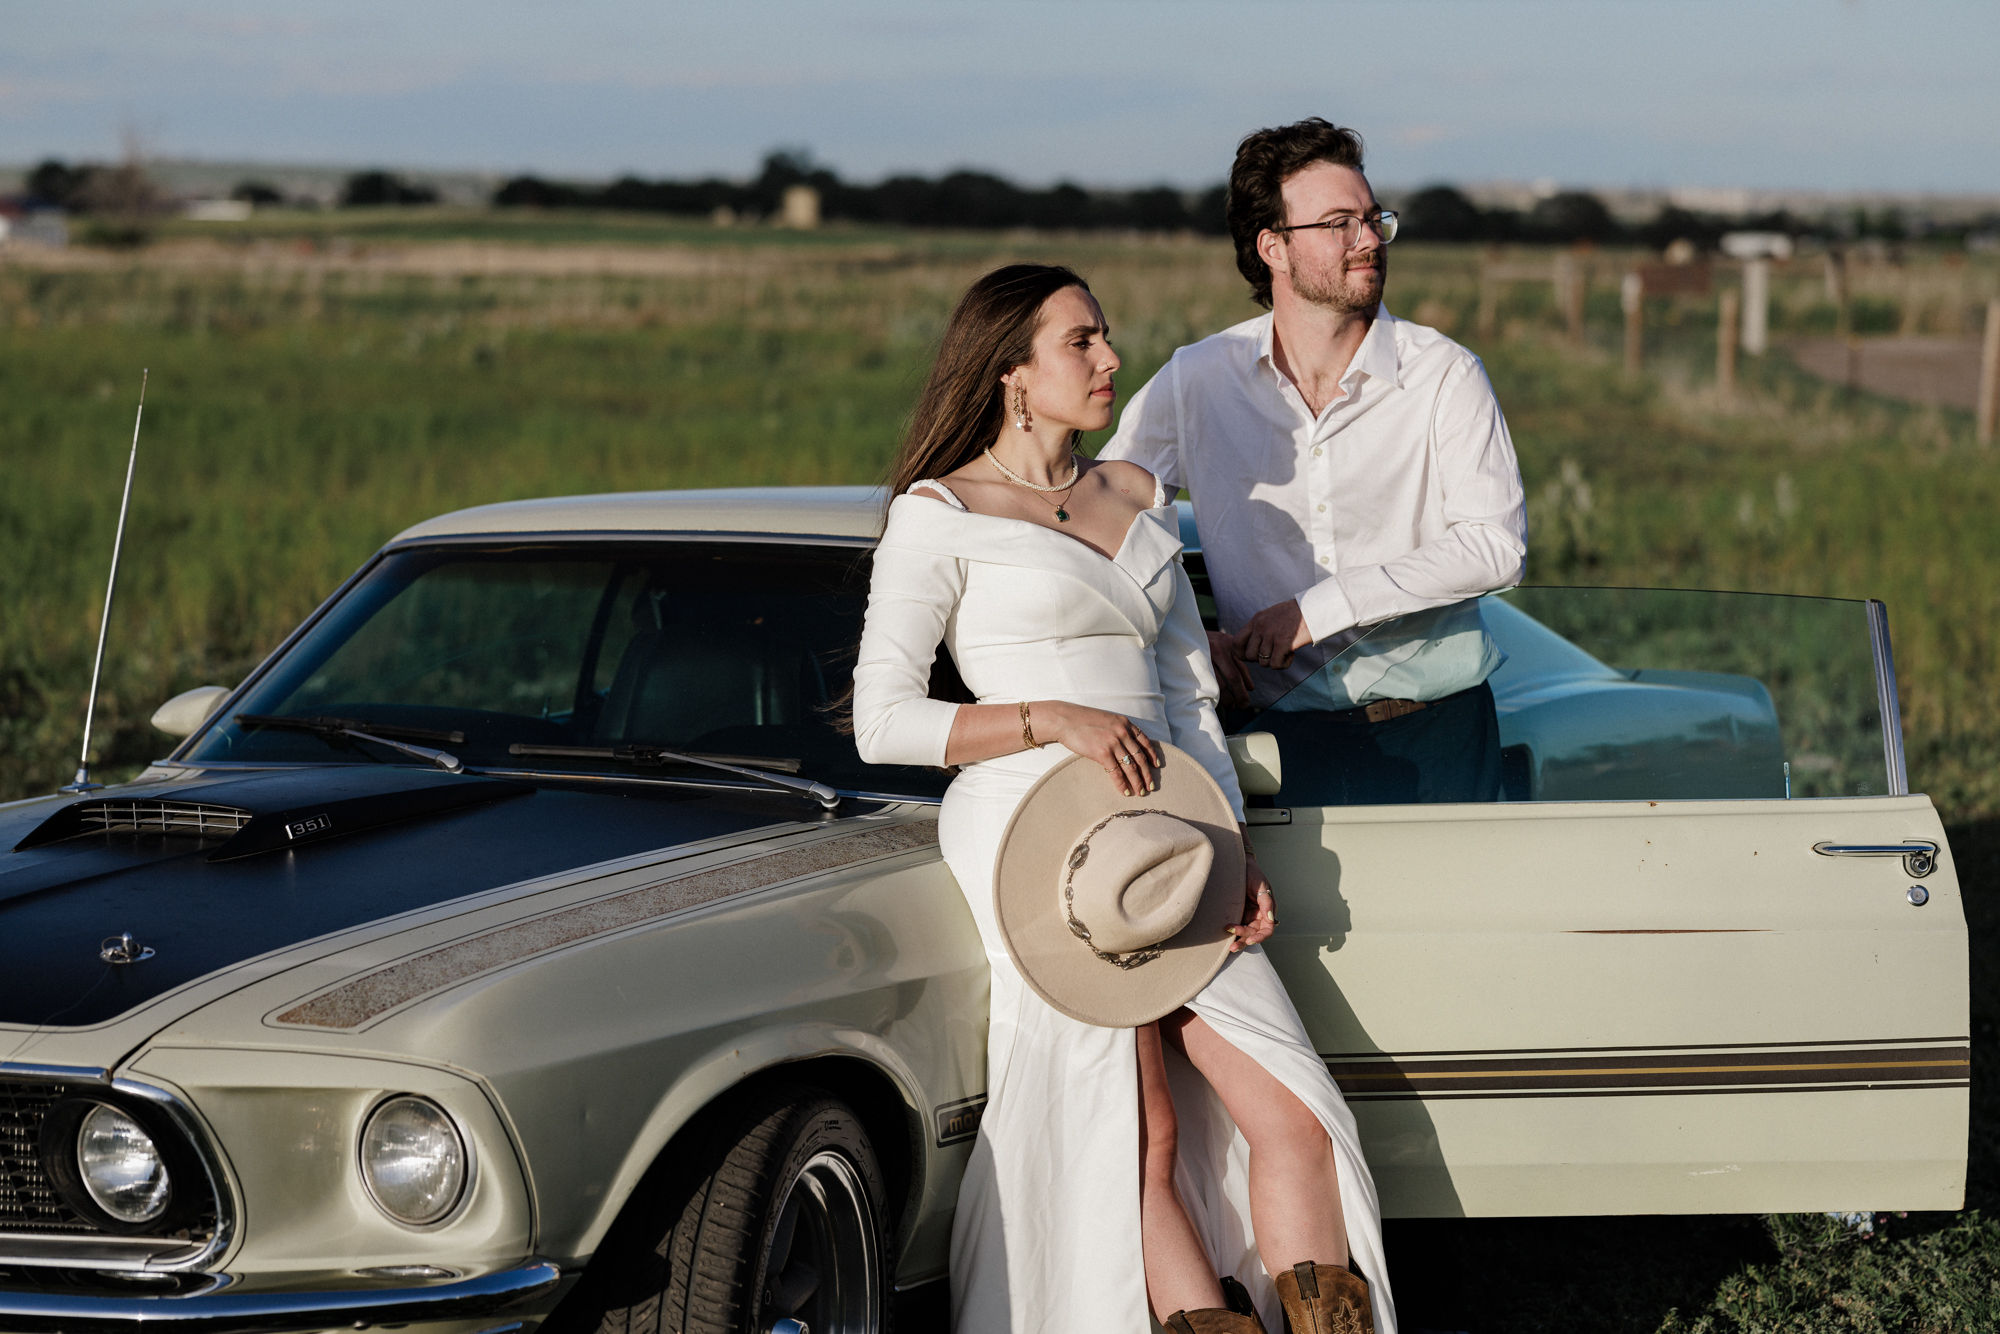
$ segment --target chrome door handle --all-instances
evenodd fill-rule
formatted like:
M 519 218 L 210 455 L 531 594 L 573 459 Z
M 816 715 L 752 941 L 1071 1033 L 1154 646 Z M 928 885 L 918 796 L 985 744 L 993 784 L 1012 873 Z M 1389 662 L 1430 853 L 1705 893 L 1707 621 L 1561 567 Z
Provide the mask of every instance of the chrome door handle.
M 1931 840 L 1911 839 L 1899 844 L 1836 844 L 1822 841 L 1813 845 L 1813 852 L 1826 856 L 1899 857 L 1903 859 L 1906 871 L 1911 877 L 1922 878 L 1929 875 L 1936 867 L 1939 845 Z

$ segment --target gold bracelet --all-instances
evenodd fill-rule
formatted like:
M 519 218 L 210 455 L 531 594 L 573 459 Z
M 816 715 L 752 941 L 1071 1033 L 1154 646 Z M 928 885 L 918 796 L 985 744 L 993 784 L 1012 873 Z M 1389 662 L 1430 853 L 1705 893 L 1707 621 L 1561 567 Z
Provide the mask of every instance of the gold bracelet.
M 1030 719 L 1028 702 L 1024 701 L 1018 705 L 1022 728 L 1022 737 L 1026 748 L 1037 749 L 1041 748 L 1043 743 L 1038 742 L 1033 735 Z

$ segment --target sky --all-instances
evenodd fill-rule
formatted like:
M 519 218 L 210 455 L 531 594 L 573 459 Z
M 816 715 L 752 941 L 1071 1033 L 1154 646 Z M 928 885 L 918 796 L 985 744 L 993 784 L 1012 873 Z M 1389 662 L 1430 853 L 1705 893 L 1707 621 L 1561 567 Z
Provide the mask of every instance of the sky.
M 1205 186 L 1223 179 L 1236 140 L 1251 129 L 1315 114 L 1362 130 L 1377 183 L 1544 181 L 1575 187 L 1700 187 L 2000 194 L 2000 0 L 1400 0 L 1261 3 L 1256 0 L 729 0 L 726 4 L 628 0 L 0 0 L 0 163 L 115 158 L 129 136 L 150 156 L 264 163 L 528 172 L 560 178 L 748 176 L 773 147 L 801 147 L 849 181 L 975 166 L 1029 184 Z

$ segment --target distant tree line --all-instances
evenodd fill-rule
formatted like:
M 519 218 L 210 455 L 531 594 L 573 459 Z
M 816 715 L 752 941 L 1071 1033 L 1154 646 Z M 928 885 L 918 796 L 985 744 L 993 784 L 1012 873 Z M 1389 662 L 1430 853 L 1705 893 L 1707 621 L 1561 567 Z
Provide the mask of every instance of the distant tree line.
M 800 151 L 784 150 L 767 156 L 756 179 L 649 180 L 628 175 L 605 185 L 578 185 L 523 174 L 504 182 L 491 197 L 497 207 L 612 209 L 707 217 L 723 210 L 748 219 L 777 214 L 786 188 L 804 184 L 818 191 L 821 218 L 916 227 L 1099 229 L 1226 234 L 1224 186 L 1188 192 L 1164 186 L 1126 191 L 1093 190 L 1064 182 L 1043 190 L 1024 188 L 990 173 L 962 170 L 937 178 L 900 174 L 873 185 L 850 184 Z M 1782 210 L 1744 215 L 1701 214 L 1669 204 L 1644 223 L 1621 221 L 1597 195 L 1582 191 L 1553 192 L 1526 209 L 1481 206 L 1455 186 L 1436 183 L 1397 199 L 1403 235 L 1410 239 L 1486 243 L 1643 245 L 1659 249 L 1681 238 L 1713 251 L 1724 233 L 1737 230 L 1777 231 L 1797 237 L 1908 239 L 1918 231 L 1894 209 L 1808 219 Z M 1932 229 L 1931 235 L 1952 236 L 1965 228 Z
M 750 221 L 779 214 L 788 188 L 810 185 L 818 194 L 822 219 L 924 228 L 1091 230 L 1225 234 L 1223 186 L 1190 191 L 1164 186 L 1125 190 L 1091 189 L 1065 182 L 1044 189 L 1024 188 L 991 173 L 963 169 L 934 178 L 904 173 L 869 186 L 846 182 L 802 149 L 781 149 L 766 156 L 755 179 L 648 180 L 631 174 L 602 185 L 575 184 L 526 174 L 505 181 L 490 198 L 497 208 L 590 208 L 710 218 L 722 211 Z M 1805 218 L 1782 211 L 1744 215 L 1700 213 L 1669 205 L 1644 222 L 1621 221 L 1595 194 L 1576 190 L 1550 194 L 1525 209 L 1481 206 L 1455 186 L 1435 184 L 1396 198 L 1404 236 L 1412 240 L 1488 243 L 1642 245 L 1658 249 L 1680 239 L 1710 251 L 1728 230 L 1762 230 L 1835 241 L 1872 238 L 1895 243 L 1918 237 L 1960 240 L 1967 231 L 2000 226 L 2000 218 L 1939 228 L 1890 208 Z M 100 218 L 134 218 L 163 209 L 167 198 L 134 163 L 109 166 L 49 159 L 34 168 L 24 182 L 30 202 Z M 437 189 L 383 168 L 348 175 L 337 201 L 342 208 L 425 205 L 438 202 Z M 231 196 L 259 206 L 293 203 L 267 182 L 245 179 Z
M 937 178 L 898 174 L 874 185 L 853 185 L 798 151 L 779 151 L 766 156 L 758 176 L 748 182 L 713 178 L 690 181 L 652 180 L 627 175 L 602 186 L 577 185 L 526 175 L 507 180 L 494 194 L 493 203 L 501 207 L 598 208 L 710 217 L 721 209 L 747 219 L 775 215 L 788 188 L 804 185 L 816 190 L 823 219 L 920 227 L 1005 228 L 1225 232 L 1222 187 L 1192 193 L 1164 186 L 1123 191 L 1095 190 L 1064 182 L 1045 189 L 1024 188 L 994 174 L 962 169 Z

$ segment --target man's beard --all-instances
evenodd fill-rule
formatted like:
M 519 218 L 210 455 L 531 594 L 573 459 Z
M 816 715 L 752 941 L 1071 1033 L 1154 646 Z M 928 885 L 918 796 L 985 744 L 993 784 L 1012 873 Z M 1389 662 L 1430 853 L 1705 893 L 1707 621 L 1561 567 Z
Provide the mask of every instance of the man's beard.
M 1385 285 L 1388 265 L 1386 250 L 1378 248 L 1371 256 L 1376 271 L 1371 274 L 1356 274 L 1348 272 L 1345 257 L 1336 269 L 1331 267 L 1307 270 L 1295 269 L 1291 275 L 1291 284 L 1295 293 L 1307 302 L 1343 313 L 1355 313 L 1373 310 L 1381 301 Z

